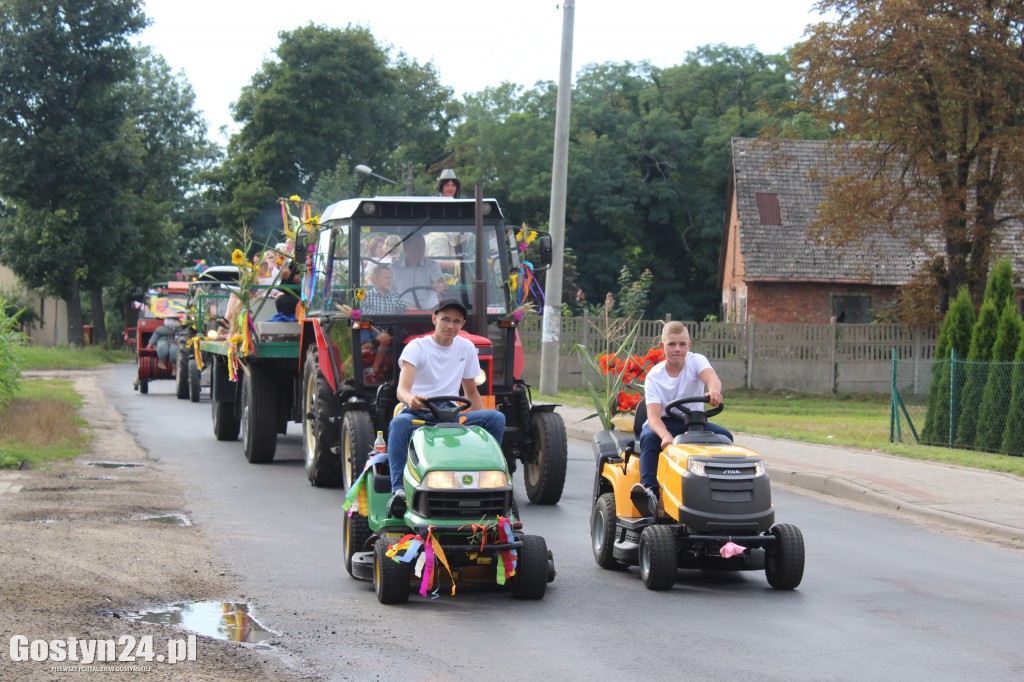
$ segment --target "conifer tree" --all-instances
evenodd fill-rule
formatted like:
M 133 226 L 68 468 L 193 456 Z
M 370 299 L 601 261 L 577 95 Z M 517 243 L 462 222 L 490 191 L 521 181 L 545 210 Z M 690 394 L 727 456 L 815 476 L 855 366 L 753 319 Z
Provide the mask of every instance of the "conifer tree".
M 973 329 L 970 348 L 964 368 L 965 382 L 963 391 L 959 400 L 959 414 L 956 425 L 955 446 L 969 448 L 973 447 L 976 433 L 976 425 L 983 393 L 988 377 L 989 362 L 992 356 L 992 349 L 996 341 L 1000 317 L 996 303 L 986 298 Z
M 950 425 L 951 417 L 949 399 L 951 384 L 955 387 L 962 385 L 960 379 L 962 373 L 957 371 L 955 376 L 951 376 L 951 357 L 954 352 L 956 358 L 963 359 L 969 352 L 971 333 L 975 318 L 975 313 L 967 287 L 961 287 L 957 297 L 947 312 L 940 333 L 936 348 L 932 370 L 932 381 L 929 396 L 925 425 L 922 431 L 922 441 L 926 443 L 945 445 L 951 442 Z
M 1014 357 L 1015 362 L 1012 375 L 1012 393 L 1000 450 L 1003 454 L 1007 454 L 1020 456 L 1024 455 L 1024 334 L 1023 332 Z
M 993 351 L 986 384 L 978 414 L 977 435 L 975 439 L 975 448 L 990 451 L 998 451 L 1002 444 L 1007 412 L 1007 401 L 1011 400 L 1012 386 L 1011 382 L 1012 362 L 1024 331 L 1024 323 L 1015 305 L 1006 305 L 1000 318 L 997 338 Z

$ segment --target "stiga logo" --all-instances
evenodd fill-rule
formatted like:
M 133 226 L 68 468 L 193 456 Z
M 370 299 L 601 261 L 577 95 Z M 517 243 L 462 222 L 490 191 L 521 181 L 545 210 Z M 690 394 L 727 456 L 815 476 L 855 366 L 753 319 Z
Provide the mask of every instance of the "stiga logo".
M 164 651 L 154 651 L 154 636 L 146 635 L 137 638 L 128 634 L 117 639 L 84 639 L 72 638 L 49 640 L 39 639 L 31 640 L 22 634 L 10 637 L 8 653 L 11 661 L 18 662 L 32 661 L 37 662 L 49 661 L 57 663 L 67 662 L 87 666 L 97 663 L 168 663 L 173 665 L 179 662 L 197 660 L 196 634 L 183 638 L 170 638 L 159 642 Z M 77 669 L 76 665 L 54 667 L 66 671 Z M 103 670 L 116 671 L 114 667 L 104 666 Z

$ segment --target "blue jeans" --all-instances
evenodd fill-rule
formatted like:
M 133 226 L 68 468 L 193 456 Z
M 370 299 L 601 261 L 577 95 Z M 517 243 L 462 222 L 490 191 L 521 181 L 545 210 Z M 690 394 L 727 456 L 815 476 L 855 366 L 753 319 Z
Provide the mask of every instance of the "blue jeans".
M 436 420 L 428 410 L 411 410 L 407 408 L 392 419 L 389 427 L 388 446 L 388 458 L 393 492 L 403 489 L 403 474 L 408 456 L 408 445 L 413 432 L 423 425 L 414 425 L 412 420 L 423 420 L 431 423 Z M 459 415 L 464 416 L 466 425 L 476 425 L 482 427 L 500 444 L 502 440 L 506 420 L 504 414 L 496 410 L 485 410 L 465 412 Z
M 654 490 L 658 489 L 657 473 L 658 461 L 661 450 L 661 438 L 650 429 L 649 425 L 645 422 L 640 435 L 640 462 L 641 484 Z M 674 437 L 687 431 L 687 427 L 683 419 L 671 417 L 663 417 L 663 422 L 665 426 Z M 733 438 L 731 432 L 724 428 L 708 421 L 705 427 L 706 431 L 727 436 L 731 441 Z

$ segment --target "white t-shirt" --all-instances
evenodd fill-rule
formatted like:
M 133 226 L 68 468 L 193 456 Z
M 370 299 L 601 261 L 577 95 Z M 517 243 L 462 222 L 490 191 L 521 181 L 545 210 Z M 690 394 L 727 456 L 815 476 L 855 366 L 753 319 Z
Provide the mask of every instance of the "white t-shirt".
M 420 309 L 433 311 L 439 300 L 435 291 L 422 290 L 411 292 L 406 291 L 414 287 L 423 287 L 432 288 L 435 283 L 444 276 L 438 263 L 428 258 L 424 259 L 419 265 L 413 266 L 407 265 L 404 257 L 391 265 L 393 284 L 392 289 L 401 296 L 404 302 Z
M 416 368 L 416 372 L 411 390 L 413 394 L 430 397 L 443 396 L 456 396 L 460 394 L 462 380 L 475 378 L 481 371 L 477 349 L 471 341 L 461 336 L 455 337 L 451 346 L 441 346 L 429 335 L 414 340 L 407 345 L 401 354 L 399 364 L 407 362 Z
M 645 400 L 647 404 L 659 404 L 661 408 L 661 416 L 665 417 L 665 406 L 680 398 L 705 394 L 705 385 L 699 375 L 703 371 L 711 366 L 706 356 L 691 352 L 687 354 L 684 366 L 678 376 L 672 377 L 668 374 L 665 361 L 660 362 L 648 372 L 645 382 Z M 685 406 L 692 410 L 705 411 L 705 403 L 689 403 Z M 680 413 L 674 412 L 674 416 L 678 418 Z

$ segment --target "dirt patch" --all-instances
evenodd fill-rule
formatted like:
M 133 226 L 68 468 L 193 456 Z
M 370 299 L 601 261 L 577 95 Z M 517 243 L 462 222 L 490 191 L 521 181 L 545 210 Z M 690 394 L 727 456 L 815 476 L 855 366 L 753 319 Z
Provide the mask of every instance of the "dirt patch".
M 79 415 L 90 424 L 94 437 L 90 452 L 79 461 L 50 463 L 44 470 L 0 471 L 0 562 L 4 566 L 0 600 L 0 679 L 35 680 L 81 679 L 81 672 L 54 670 L 55 665 L 81 665 L 73 661 L 24 662 L 11 660 L 11 638 L 19 635 L 31 640 L 114 640 L 123 652 L 122 638 L 152 636 L 155 655 L 167 651 L 167 640 L 187 637 L 182 630 L 128 620 L 125 615 L 145 608 L 174 602 L 216 600 L 247 601 L 217 561 L 202 528 L 194 525 L 160 524 L 140 519 L 161 515 L 189 515 L 181 482 L 145 454 L 124 427 L 120 415 L 106 402 L 93 370 L 60 373 L 72 379 L 86 401 Z M 110 670 L 107 665 L 148 666 L 149 670 L 102 675 L 119 679 L 225 681 L 320 679 L 284 653 L 277 642 L 261 649 L 199 636 L 196 641 L 195 661 L 178 662 L 92 663 L 91 671 Z M 146 462 L 147 466 L 99 470 L 84 463 L 90 460 L 117 462 Z M 111 477 L 90 478 L 101 472 Z

